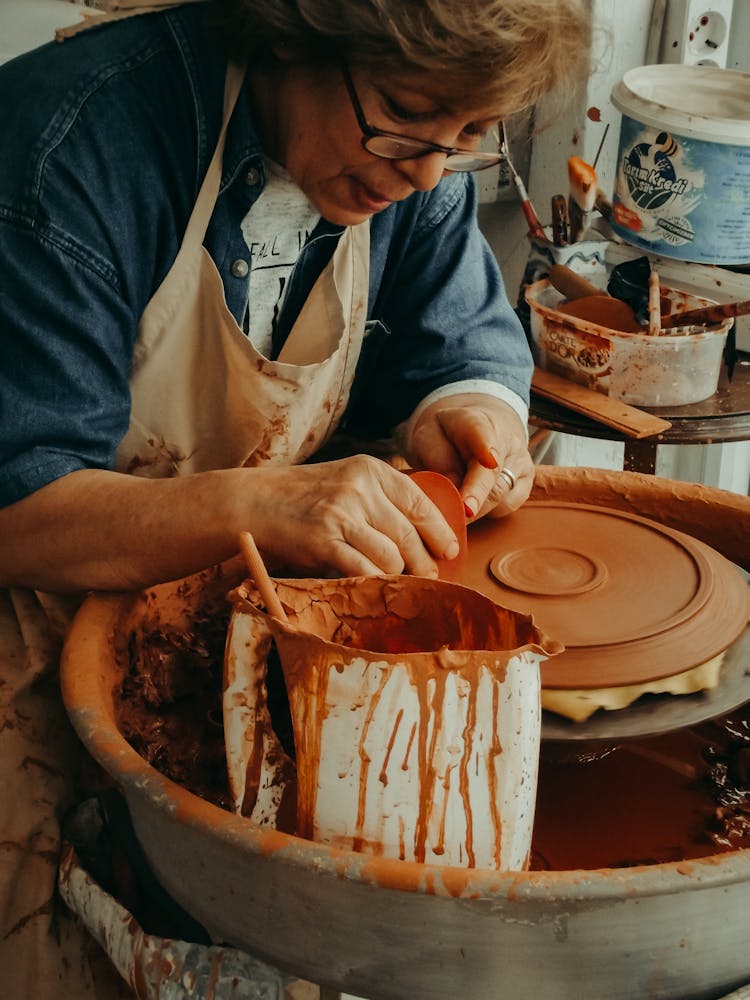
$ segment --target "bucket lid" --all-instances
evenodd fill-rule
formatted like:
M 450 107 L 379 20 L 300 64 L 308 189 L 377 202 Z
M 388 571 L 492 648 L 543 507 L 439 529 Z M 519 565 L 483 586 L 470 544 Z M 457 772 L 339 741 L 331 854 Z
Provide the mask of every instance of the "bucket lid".
M 613 105 L 624 114 L 654 128 L 674 130 L 678 135 L 726 144 L 750 146 L 750 73 L 709 66 L 694 66 L 678 64 L 660 64 L 634 68 L 624 74 L 624 78 L 614 86 L 611 96 Z

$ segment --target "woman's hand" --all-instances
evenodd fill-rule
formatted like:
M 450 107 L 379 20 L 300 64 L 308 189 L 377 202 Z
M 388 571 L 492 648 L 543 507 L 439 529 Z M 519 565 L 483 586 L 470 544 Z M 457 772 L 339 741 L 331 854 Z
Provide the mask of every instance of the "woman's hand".
M 520 507 L 529 495 L 533 483 L 534 467 L 528 451 L 525 429 L 515 411 L 507 404 L 491 396 L 480 394 L 460 394 L 438 400 L 425 408 L 411 428 L 405 447 L 405 457 L 416 468 L 424 468 L 443 473 L 455 483 L 460 491 L 469 517 L 486 515 L 502 516 Z
M 451 559 L 458 553 L 458 542 L 439 510 L 410 478 L 377 458 L 359 455 L 335 461 L 286 468 L 266 467 L 254 470 L 255 484 L 247 526 L 269 562 L 288 566 L 295 571 L 307 570 L 315 576 L 329 571 L 339 575 L 363 575 L 407 572 L 415 575 L 436 576 L 435 559 Z

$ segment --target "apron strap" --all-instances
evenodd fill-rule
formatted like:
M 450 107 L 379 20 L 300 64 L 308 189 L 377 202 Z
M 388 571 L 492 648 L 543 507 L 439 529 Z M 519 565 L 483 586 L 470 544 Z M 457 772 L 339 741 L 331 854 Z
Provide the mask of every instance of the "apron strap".
M 203 181 L 183 238 L 183 245 L 201 245 L 204 240 L 210 219 L 214 209 L 220 188 L 224 145 L 229 122 L 241 89 L 245 73 L 245 67 L 230 62 L 227 67 L 224 96 L 223 121 L 216 148 Z

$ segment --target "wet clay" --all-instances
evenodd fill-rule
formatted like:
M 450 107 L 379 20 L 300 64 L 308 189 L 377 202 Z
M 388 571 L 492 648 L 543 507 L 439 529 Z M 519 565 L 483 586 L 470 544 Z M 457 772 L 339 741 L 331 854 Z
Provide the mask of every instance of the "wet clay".
M 531 869 L 571 870 L 629 866 L 695 858 L 750 847 L 750 705 L 746 705 L 728 716 L 659 737 L 611 743 L 593 742 L 574 745 L 550 742 L 542 744 L 531 862 Z M 215 620 L 208 616 L 197 622 L 188 639 L 154 621 L 139 639 L 140 653 L 129 666 L 127 692 L 116 697 L 117 718 L 130 741 L 157 769 L 201 797 L 227 808 L 226 779 L 218 765 L 223 753 L 221 726 L 208 725 L 202 707 L 219 696 L 220 650 L 209 672 L 217 686 L 210 697 L 205 685 L 206 652 L 214 642 Z M 172 671 L 164 666 L 192 660 L 198 667 L 190 670 L 191 684 L 180 683 L 180 696 L 171 684 L 162 682 Z M 212 747 L 196 756 L 192 752 L 209 736 Z M 212 763 L 210 769 L 205 767 L 206 752 Z
M 499 520 L 485 519 L 469 527 L 469 554 L 461 582 L 507 607 L 532 614 L 546 632 L 565 643 L 565 652 L 541 665 L 544 688 L 572 690 L 636 685 L 677 674 L 706 662 L 733 643 L 747 625 L 750 608 L 747 587 L 737 569 L 715 551 L 693 537 L 632 514 L 582 504 L 530 501 L 513 514 Z
M 592 295 L 562 303 L 557 308 L 558 312 L 594 323 L 606 329 L 622 332 L 644 334 L 645 330 L 636 319 L 632 308 L 624 301 L 608 295 Z
M 542 747 L 531 869 L 565 870 L 626 867 L 704 857 L 750 846 L 750 704 L 733 713 L 697 726 L 646 739 L 610 743 L 593 741 L 575 745 L 545 741 Z
M 229 803 L 224 745 L 221 698 L 222 661 L 229 615 L 229 603 L 222 597 L 197 613 L 192 620 L 176 627 L 172 621 L 164 623 L 158 609 L 148 610 L 139 626 L 122 638 L 120 657 L 124 671 L 113 694 L 118 728 L 135 750 L 158 771 L 216 805 L 227 807 Z

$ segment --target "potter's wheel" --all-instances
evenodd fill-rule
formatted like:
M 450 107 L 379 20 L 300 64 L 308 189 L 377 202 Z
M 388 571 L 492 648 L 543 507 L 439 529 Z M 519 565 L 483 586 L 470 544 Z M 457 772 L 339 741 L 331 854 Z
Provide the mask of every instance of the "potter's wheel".
M 750 699 L 750 680 L 744 670 L 750 659 L 750 637 L 747 627 L 750 593 L 737 567 L 702 542 L 650 520 L 608 508 L 553 502 L 530 502 L 505 519 L 475 523 L 469 531 L 469 558 L 460 582 L 515 610 L 531 612 L 540 626 L 565 644 L 566 651 L 542 664 L 542 685 L 549 690 L 591 690 L 644 684 L 690 670 L 727 650 L 717 688 L 691 695 L 651 695 L 622 710 L 599 712 L 582 724 L 545 712 L 544 737 L 574 740 L 642 735 L 678 728 L 730 710 Z

